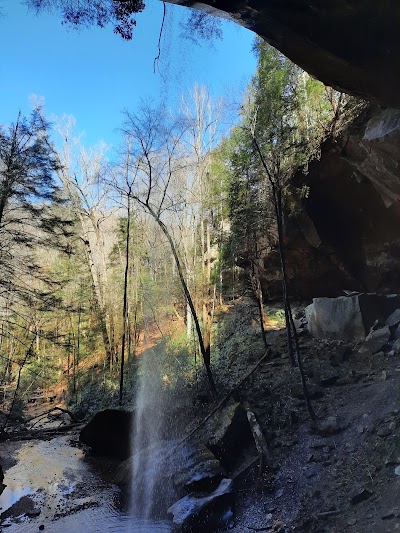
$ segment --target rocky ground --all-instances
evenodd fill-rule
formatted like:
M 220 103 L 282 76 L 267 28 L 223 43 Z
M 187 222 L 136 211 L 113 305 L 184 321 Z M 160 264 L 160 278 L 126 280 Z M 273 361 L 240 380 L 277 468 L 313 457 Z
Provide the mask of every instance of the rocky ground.
M 395 340 L 389 341 L 386 332 L 383 336 L 382 347 L 375 354 L 377 334 L 373 335 L 373 350 L 366 349 L 369 344 L 315 339 L 304 329 L 300 330 L 300 345 L 313 405 L 318 418 L 318 423 L 311 423 L 304 401 L 297 368 L 291 367 L 287 353 L 285 331 L 279 328 L 279 321 L 270 320 L 267 337 L 272 353 L 226 402 L 206 424 L 198 425 L 218 405 L 208 395 L 206 386 L 199 385 L 195 395 L 193 390 L 172 394 L 168 405 L 175 408 L 168 414 L 179 421 L 174 430 L 174 438 L 180 438 L 196 428 L 192 440 L 208 445 L 222 462 L 223 470 L 219 470 L 212 458 L 208 458 L 208 475 L 215 488 L 222 477 L 233 478 L 235 509 L 233 520 L 219 530 L 240 533 L 249 531 L 322 533 L 347 531 L 357 533 L 369 532 L 384 533 L 400 530 L 400 506 L 398 499 L 400 484 L 400 356 L 396 349 Z M 239 383 L 265 352 L 260 336 L 255 305 L 250 299 L 243 299 L 225 313 L 215 334 L 219 347 L 215 352 L 214 366 L 221 398 Z M 268 450 L 269 461 L 260 468 L 259 456 L 251 434 L 244 426 L 248 410 L 254 414 L 262 430 Z M 224 442 L 219 432 L 227 415 L 237 410 L 240 431 Z M 223 498 L 230 493 L 230 485 L 225 481 Z M 193 527 L 187 531 L 204 531 L 204 527 Z
M 300 344 L 305 364 L 313 405 L 318 417 L 317 425 L 311 424 L 303 401 L 297 370 L 291 368 L 286 353 L 286 340 L 284 331 L 269 331 L 267 338 L 274 351 L 273 364 L 262 366 L 240 392 L 240 400 L 253 409 L 260 423 L 269 446 L 272 468 L 266 469 L 263 480 L 257 480 L 259 473 L 256 467 L 245 473 L 237 483 L 238 491 L 236 517 L 230 530 L 237 533 L 247 531 L 356 532 L 390 532 L 400 529 L 400 506 L 398 499 L 400 484 L 400 356 L 389 349 L 372 355 L 367 353 L 363 344 L 314 339 L 305 331 L 300 334 Z
M 194 494 L 171 508 L 178 522 L 189 508 L 195 509 L 203 497 L 207 500 L 222 478 L 233 479 L 236 507 L 232 521 L 219 530 L 240 533 L 250 531 L 344 532 L 390 532 L 400 528 L 400 508 L 397 501 L 400 484 L 400 356 L 395 349 L 395 330 L 390 341 L 386 325 L 382 335 L 373 334 L 371 340 L 357 343 L 313 338 L 304 327 L 299 332 L 299 341 L 313 407 L 318 419 L 316 423 L 311 422 L 304 400 L 297 368 L 292 368 L 288 357 L 285 331 L 272 321 L 266 337 L 272 353 L 219 409 L 208 395 L 206 385 L 201 388 L 192 405 L 193 397 L 182 395 L 172 403 L 179 412 L 182 436 L 195 431 L 190 440 L 207 446 L 221 461 L 223 472 L 203 466 L 203 474 L 209 486 L 207 492 L 194 487 L 193 480 L 197 471 L 191 463 L 187 473 Z M 228 310 L 220 323 L 224 326 L 215 334 L 219 344 L 214 363 L 221 398 L 235 387 L 257 363 L 265 351 L 260 335 L 254 303 L 247 298 Z M 245 416 L 249 411 L 255 415 L 265 438 L 269 462 L 260 470 L 260 458 Z M 229 517 L 229 484 L 221 481 L 211 513 L 220 501 L 219 517 Z M 189 525 L 184 531 L 215 531 L 203 515 L 199 525 Z M 217 412 L 204 424 L 200 423 L 214 408 Z

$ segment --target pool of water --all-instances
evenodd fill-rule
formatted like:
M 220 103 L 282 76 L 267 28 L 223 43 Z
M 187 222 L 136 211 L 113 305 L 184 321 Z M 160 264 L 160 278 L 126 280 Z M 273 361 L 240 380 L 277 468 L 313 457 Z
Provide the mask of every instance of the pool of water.
M 121 492 L 112 482 L 118 463 L 86 456 L 70 436 L 63 436 L 46 441 L 29 441 L 22 444 L 17 449 L 7 450 L 7 442 L 0 445 L 0 457 L 4 457 L 8 453 L 12 453 L 16 463 L 4 472 L 4 483 L 6 487 L 0 498 L 1 525 L 10 533 L 30 533 L 38 531 L 42 524 L 45 532 L 64 533 L 126 532 L 144 533 L 157 532 L 166 533 L 171 531 L 169 523 L 161 521 L 157 522 L 140 520 L 127 513 L 121 501 Z

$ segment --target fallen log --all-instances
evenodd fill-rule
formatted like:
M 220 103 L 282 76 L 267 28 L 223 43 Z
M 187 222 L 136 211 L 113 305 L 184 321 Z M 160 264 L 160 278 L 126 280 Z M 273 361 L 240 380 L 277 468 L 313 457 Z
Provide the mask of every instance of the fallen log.
M 4 432 L 0 433 L 0 441 L 30 440 L 39 439 L 44 439 L 62 434 L 82 426 L 84 423 L 79 422 L 63 426 L 59 426 L 58 428 L 40 429 L 33 431 L 29 430 L 12 432 Z
M 255 365 L 237 385 L 226 394 L 218 404 L 197 426 L 187 435 L 179 442 L 178 446 L 182 444 L 191 438 L 212 416 L 222 408 L 235 392 L 239 390 L 242 385 L 249 379 L 264 361 L 271 356 L 272 350 L 269 348 L 265 353 Z M 274 363 L 273 361 L 268 364 L 273 365 Z
M 271 461 L 269 452 L 268 445 L 263 434 L 260 426 L 258 423 L 254 413 L 250 409 L 246 409 L 247 417 L 253 437 L 257 451 L 259 455 L 259 470 L 257 486 L 260 487 L 263 477 L 264 472 L 266 467 L 270 468 L 272 464 Z
M 70 410 L 56 406 L 46 411 L 27 420 L 26 423 L 30 423 L 34 420 L 38 419 L 38 420 L 32 427 L 39 421 L 46 416 L 55 411 L 59 411 L 66 414 L 70 417 L 73 422 L 78 423 L 80 422 Z

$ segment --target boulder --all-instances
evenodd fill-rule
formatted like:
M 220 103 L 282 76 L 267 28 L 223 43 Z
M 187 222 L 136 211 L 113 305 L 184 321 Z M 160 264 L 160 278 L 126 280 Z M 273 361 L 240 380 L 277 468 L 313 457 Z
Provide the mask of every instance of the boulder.
M 400 322 L 400 308 L 398 308 L 388 317 L 385 324 L 390 327 L 394 327 L 398 325 Z
M 364 501 L 369 498 L 373 495 L 373 493 L 367 489 L 363 488 L 359 489 L 355 489 L 350 496 L 350 502 L 354 505 L 356 505 Z
M 391 335 L 390 329 L 388 325 L 383 328 L 377 329 L 370 332 L 366 338 L 365 342 L 359 351 L 360 355 L 372 355 L 379 352 L 386 346 L 390 339 Z
M 113 409 L 107 409 L 96 414 L 90 421 L 81 431 L 79 436 L 79 440 L 90 447 L 94 453 L 123 460 L 130 456 L 131 450 L 131 434 L 134 417 L 133 411 L 128 411 Z
M 207 446 L 217 458 L 221 461 L 222 465 L 229 469 L 237 456 L 253 439 L 251 429 L 248 420 L 246 411 L 242 405 L 238 402 L 232 402 L 223 409 L 213 418 L 208 427 L 209 433 L 212 436 L 208 438 Z
M 394 311 L 400 307 L 400 295 L 385 295 L 364 293 L 350 296 L 344 296 L 336 298 L 314 298 L 313 303 L 306 308 L 306 316 L 308 320 L 308 327 L 309 331 L 314 337 L 355 342 L 365 339 L 372 326 L 378 321 L 384 323 Z
M 400 352 L 400 338 L 397 338 L 394 342 L 392 346 L 392 349 L 395 354 L 399 354 Z
M 192 442 L 181 445 L 176 441 L 162 441 L 157 444 L 138 451 L 131 457 L 126 460 L 118 467 L 114 481 L 131 500 L 139 516 L 145 506 L 152 517 L 161 516 L 174 501 L 194 491 L 202 497 L 215 491 L 224 476 L 219 462 L 205 446 Z M 152 495 L 149 506 L 149 489 Z
M 207 447 L 201 444 L 193 443 L 189 443 L 176 454 L 175 460 L 178 456 L 177 467 L 173 477 L 174 484 L 179 494 L 187 494 L 193 491 L 214 491 L 222 479 L 223 475 L 220 463 Z
M 349 341 L 365 339 L 365 329 L 357 295 L 348 297 L 344 296 L 336 298 L 314 298 L 312 304 L 306 307 L 306 315 L 308 322 L 308 329 L 312 336 L 317 338 L 340 339 Z
M 318 432 L 321 436 L 326 437 L 334 435 L 346 429 L 346 426 L 339 420 L 337 416 L 330 416 L 320 422 L 319 425 Z
M 184 497 L 172 505 L 168 510 L 168 514 L 172 515 L 173 524 L 178 531 L 186 532 L 199 531 L 213 531 L 220 527 L 225 527 L 233 517 L 233 482 L 229 479 L 222 479 L 215 491 L 210 494 L 198 494 L 192 493 Z
M 155 469 L 159 471 L 158 484 L 165 485 L 165 478 L 171 479 L 178 494 L 182 496 L 193 491 L 206 491 L 213 492 L 223 477 L 223 473 L 220 463 L 205 445 L 193 442 L 181 445 L 175 441 L 162 441 L 157 444 L 138 451 L 119 465 L 113 481 L 125 491 L 132 486 L 132 467 L 134 462 L 140 465 L 159 465 Z M 144 467 L 139 470 L 142 475 Z
M 173 483 L 173 475 L 180 461 L 180 456 L 176 441 L 161 441 L 153 445 L 135 452 L 131 457 L 122 462 L 116 470 L 114 481 L 121 489 L 129 500 L 132 511 L 136 516 L 151 517 L 157 519 L 165 517 L 165 510 L 178 498 Z

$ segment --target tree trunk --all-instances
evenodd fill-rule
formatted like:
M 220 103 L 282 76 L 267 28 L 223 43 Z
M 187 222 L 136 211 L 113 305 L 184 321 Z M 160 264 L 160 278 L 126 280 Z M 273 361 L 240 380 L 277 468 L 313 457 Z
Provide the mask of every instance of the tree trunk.
M 120 374 L 119 399 L 119 405 L 122 405 L 123 397 L 124 373 L 125 355 L 126 335 L 128 327 L 128 283 L 129 263 L 130 241 L 130 197 L 128 196 L 127 220 L 126 241 L 125 269 L 124 274 L 124 283 L 123 306 L 123 325 L 122 336 L 121 351 Z
M 92 285 L 94 300 L 96 311 L 97 316 L 99 321 L 106 355 L 106 359 L 109 365 L 111 363 L 113 355 L 107 327 L 106 318 L 106 314 L 105 310 L 102 305 L 101 299 L 99 293 L 98 280 L 96 274 L 96 269 L 94 264 L 92 252 L 90 244 L 86 232 L 83 239 L 87 256 L 91 274 Z
M 170 244 L 171 250 L 174 257 L 179 277 L 185 296 L 187 302 L 189 306 L 194 323 L 203 360 L 210 388 L 213 395 L 217 395 L 217 391 L 211 370 L 210 353 L 210 345 L 206 348 L 201 330 L 199 321 L 192 298 L 185 280 L 180 261 L 174 242 L 167 228 L 158 216 L 148 204 L 144 204 L 148 211 L 157 223 Z
M 256 272 L 253 263 L 253 273 L 251 277 L 251 280 L 253 291 L 256 297 L 259 314 L 260 323 L 260 327 L 262 335 L 263 342 L 266 349 L 268 349 L 268 344 L 266 339 L 265 324 L 266 317 L 263 302 L 263 293 L 261 284 L 259 276 Z
M 312 421 L 316 421 L 316 416 L 310 400 L 299 346 L 297 334 L 293 319 L 288 291 L 287 277 L 285 257 L 283 242 L 283 220 L 282 197 L 282 191 L 275 189 L 274 200 L 275 212 L 277 220 L 278 232 L 278 243 L 281 266 L 285 309 L 285 316 L 288 321 L 286 325 L 288 337 L 291 344 L 291 332 L 293 336 L 296 354 L 297 364 L 299 371 L 304 397 L 309 414 Z

